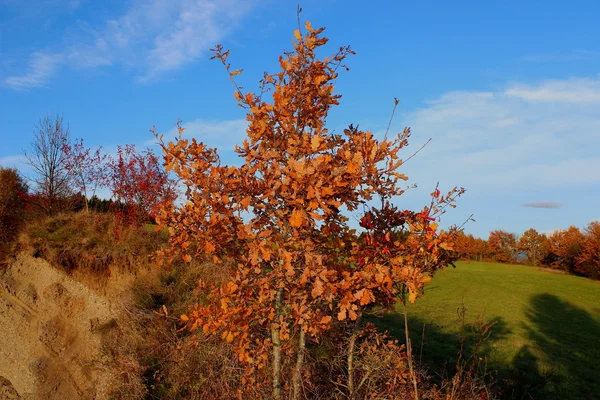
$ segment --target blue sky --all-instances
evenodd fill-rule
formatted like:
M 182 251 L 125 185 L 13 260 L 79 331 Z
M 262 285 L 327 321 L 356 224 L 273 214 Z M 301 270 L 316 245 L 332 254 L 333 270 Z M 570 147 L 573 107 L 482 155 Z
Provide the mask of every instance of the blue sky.
M 326 26 L 332 53 L 337 46 L 349 44 L 358 53 L 347 62 L 352 71 L 341 74 L 336 89 L 343 95 L 341 106 L 331 113 L 330 128 L 338 130 L 351 123 L 380 134 L 385 130 L 395 96 L 401 101 L 393 126 L 396 131 L 410 125 L 413 135 L 406 157 L 432 137 L 432 142 L 403 168 L 417 187 L 398 201 L 407 208 L 421 207 L 438 180 L 443 190 L 459 184 L 468 190 L 457 208 L 444 217 L 445 223 L 459 223 L 472 213 L 477 222 L 467 225 L 467 230 L 483 237 L 494 228 L 519 233 L 530 227 L 543 231 L 579 226 L 600 218 L 600 24 L 600 2 L 558 1 L 531 2 L 511 1 L 402 1 L 378 2 L 321 0 L 302 2 L 302 17 L 316 26 Z M 263 71 L 276 71 L 278 54 L 290 47 L 296 23 L 296 1 L 112 0 L 3 0 L 0 4 L 0 106 L 1 130 L 0 165 L 18 167 L 27 173 L 21 155 L 31 142 L 34 124 L 45 115 L 60 113 L 69 123 L 72 137 L 82 137 L 89 146 L 101 145 L 111 153 L 117 144 L 134 143 L 142 147 L 153 140 L 148 131 L 154 124 L 160 132 L 171 133 L 178 118 L 182 120 L 189 134 L 221 149 L 225 161 L 234 162 L 232 148 L 244 136 L 244 115 L 233 99 L 233 89 L 220 63 L 209 60 L 209 49 L 219 42 L 232 51 L 230 60 L 235 68 L 245 68 L 240 80 L 247 89 L 254 88 Z

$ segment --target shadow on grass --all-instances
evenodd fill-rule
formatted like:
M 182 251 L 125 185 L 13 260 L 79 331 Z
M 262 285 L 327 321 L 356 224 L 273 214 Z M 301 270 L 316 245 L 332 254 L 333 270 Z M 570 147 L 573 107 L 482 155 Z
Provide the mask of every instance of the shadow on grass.
M 600 399 L 600 325 L 587 311 L 550 294 L 540 294 L 532 297 L 526 311 L 525 332 L 530 345 L 522 347 L 512 362 L 512 369 L 505 383 L 508 398 L 521 399 Z
M 580 399 L 585 400 L 600 399 L 600 326 L 587 311 L 550 294 L 539 294 L 531 298 L 526 310 L 526 320 L 522 321 L 527 344 L 520 348 L 515 357 L 507 364 L 495 364 L 490 366 L 499 398 L 515 400 L 546 399 Z M 409 314 L 409 330 L 416 362 L 427 369 L 437 379 L 454 375 L 459 352 L 463 342 L 463 357 L 469 357 L 475 353 L 482 356 L 492 354 L 494 344 L 511 334 L 511 330 L 502 317 L 468 324 L 464 324 L 460 334 L 445 331 L 445 327 L 428 323 Z M 372 321 L 381 329 L 388 331 L 404 344 L 404 317 L 400 312 L 386 315 Z M 496 321 L 486 340 L 477 348 L 479 326 Z M 467 314 L 466 321 L 472 321 L 474 317 Z
M 467 313 L 462 326 L 461 333 L 445 332 L 444 327 L 429 323 L 409 315 L 409 332 L 413 348 L 413 353 L 417 364 L 427 369 L 436 381 L 440 382 L 443 377 L 453 376 L 456 371 L 456 365 L 462 345 L 462 354 L 464 358 L 468 358 L 475 354 L 480 355 L 489 354 L 494 343 L 502 339 L 511 333 L 503 318 L 499 317 L 487 320 L 479 320 L 472 323 L 465 323 L 471 319 Z M 394 313 L 372 320 L 380 329 L 387 331 L 401 342 L 405 343 L 403 313 Z M 493 324 L 484 341 L 479 340 L 482 326 Z M 460 307 L 457 311 L 457 319 L 462 319 Z

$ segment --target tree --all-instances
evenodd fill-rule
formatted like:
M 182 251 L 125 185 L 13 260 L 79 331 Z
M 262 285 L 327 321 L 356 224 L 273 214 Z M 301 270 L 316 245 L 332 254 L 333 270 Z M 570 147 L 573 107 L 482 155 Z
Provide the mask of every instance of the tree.
M 561 230 L 553 232 L 548 238 L 548 255 L 545 262 L 554 268 L 561 269 L 570 273 L 576 273 L 577 259 L 583 250 L 584 236 L 578 228 L 573 225 L 566 230 Z
M 467 235 L 463 232 L 461 232 L 456 235 L 454 247 L 459 259 L 464 260 L 469 260 L 471 257 L 473 251 L 472 246 L 472 240 L 474 240 L 473 235 Z
M 116 202 L 123 204 L 125 217 L 131 222 L 140 222 L 149 218 L 154 218 L 160 207 L 163 203 L 172 201 L 176 198 L 175 183 L 169 176 L 160 162 L 158 157 L 149 149 L 138 152 L 133 144 L 118 147 L 116 158 L 109 161 L 107 176 L 112 195 Z
M 351 125 L 340 134 L 331 134 L 326 127 L 326 118 L 331 108 L 339 104 L 340 95 L 334 93 L 334 82 L 347 56 L 353 53 L 349 47 L 343 47 L 330 57 L 319 59 L 315 52 L 328 41 L 307 22 L 305 35 L 295 30 L 294 50 L 279 57 L 280 72 L 263 76 L 259 94 L 244 93 L 234 80 L 241 70 L 232 70 L 228 61 L 229 52 L 217 45 L 214 57 L 222 62 L 236 87 L 234 97 L 247 112 L 247 138 L 236 149 L 241 166 L 222 165 L 216 150 L 196 141 L 183 138 L 183 126 L 175 142 L 162 143 L 167 169 L 177 174 L 186 189 L 186 202 L 163 207 L 156 222 L 169 229 L 171 247 L 163 254 L 169 262 L 180 256 L 186 261 L 209 258 L 220 268 L 229 268 L 231 279 L 224 284 L 214 285 L 203 283 L 206 299 L 182 318 L 192 330 L 200 328 L 207 334 L 218 334 L 233 345 L 236 353 L 245 366 L 243 381 L 249 391 L 264 384 L 261 371 L 269 370 L 272 397 L 279 400 L 288 387 L 293 398 L 300 398 L 307 344 L 317 342 L 334 328 L 345 341 L 364 313 L 376 306 L 392 308 L 399 298 L 412 302 L 421 295 L 423 286 L 438 269 L 450 264 L 453 259 L 451 243 L 454 232 L 438 233 L 437 219 L 463 190 L 455 189 L 444 195 L 436 188 L 428 205 L 418 212 L 398 209 L 392 202 L 404 192 L 399 184 L 408 178 L 397 170 L 402 164 L 399 153 L 407 144 L 410 133 L 408 128 L 391 140 L 379 140 L 371 133 Z M 350 229 L 347 214 L 363 209 L 359 217 L 362 234 Z M 351 350 L 349 352 L 346 390 L 355 397 Z M 413 371 L 409 340 L 407 348 L 416 395 L 417 378 Z M 379 199 L 380 208 L 370 206 L 373 199 Z
M 503 263 L 515 262 L 517 240 L 515 234 L 506 232 L 501 230 L 495 230 L 490 233 L 488 240 L 488 247 L 492 257 L 497 261 Z
M 540 261 L 544 258 L 543 254 L 545 246 L 545 243 L 547 239 L 545 235 L 538 233 L 535 229 L 531 228 L 524 232 L 522 236 L 519 239 L 517 247 L 519 251 L 521 251 L 525 253 L 529 261 L 532 265 L 537 266 Z
M 0 242 L 7 242 L 14 239 L 25 219 L 26 197 L 28 190 L 27 184 L 15 168 L 13 169 L 0 167 Z
M 85 211 L 89 212 L 88 197 L 94 196 L 98 187 L 105 184 L 107 176 L 107 168 L 106 163 L 108 159 L 107 155 L 101 153 L 101 146 L 94 151 L 84 146 L 83 139 L 76 139 L 73 144 L 65 143 L 62 149 L 65 156 L 64 164 L 74 185 L 84 197 Z
M 576 258 L 576 267 L 577 271 L 593 279 L 600 279 L 600 222 L 594 221 L 589 224 L 586 228 L 584 235 L 582 248 L 580 253 Z
M 34 140 L 31 144 L 32 148 L 31 153 L 25 153 L 28 164 L 32 167 L 37 176 L 32 180 L 35 182 L 40 201 L 38 205 L 49 214 L 55 213 L 61 200 L 67 198 L 72 194 L 69 184 L 69 174 L 65 162 L 64 146 L 69 140 L 69 127 L 64 125 L 62 116 L 42 118 L 36 126 Z
M 478 261 L 482 261 L 484 257 L 487 257 L 488 251 L 488 244 L 486 240 L 480 238 L 476 238 L 475 241 L 474 245 L 474 249 L 476 256 L 476 260 Z

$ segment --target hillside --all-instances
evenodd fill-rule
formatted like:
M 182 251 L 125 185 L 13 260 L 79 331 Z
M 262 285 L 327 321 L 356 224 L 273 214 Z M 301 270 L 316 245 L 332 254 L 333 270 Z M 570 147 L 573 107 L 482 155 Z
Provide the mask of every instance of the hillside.
M 489 369 L 498 370 L 497 380 L 506 398 L 527 399 L 529 395 L 537 399 L 600 399 L 600 347 L 596 344 L 600 334 L 600 282 L 531 267 L 490 263 L 460 262 L 455 269 L 450 268 L 436 275 L 426 288 L 426 295 L 409 308 L 409 324 L 416 349 L 420 349 L 423 330 L 424 336 L 422 351 L 424 363 L 440 367 L 445 361 L 456 358 L 461 332 L 471 339 L 468 343 L 472 346 L 472 329 L 479 323 L 495 322 L 488 340 L 484 343 L 483 351 L 490 359 Z M 402 337 L 403 321 L 400 307 L 397 314 L 386 317 L 380 324 Z M 466 310 L 464 330 L 460 310 L 463 304 Z

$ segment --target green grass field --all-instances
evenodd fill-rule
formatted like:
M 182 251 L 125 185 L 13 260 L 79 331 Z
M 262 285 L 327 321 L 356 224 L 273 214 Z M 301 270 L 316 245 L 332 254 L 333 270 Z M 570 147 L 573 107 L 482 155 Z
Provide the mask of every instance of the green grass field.
M 505 398 L 522 399 L 600 399 L 600 283 L 579 277 L 557 274 L 532 267 L 473 262 L 458 263 L 456 269 L 449 268 L 437 274 L 426 287 L 425 296 L 408 306 L 409 324 L 415 355 L 419 359 L 422 351 L 422 363 L 437 371 L 442 371 L 447 360 L 450 366 L 458 353 L 461 332 L 470 332 L 469 327 L 464 328 L 457 311 L 463 304 L 466 309 L 466 323 L 471 324 L 481 316 L 485 322 L 497 321 L 489 338 L 482 348 L 489 361 L 490 368 L 497 371 L 496 378 Z M 377 324 L 389 330 L 403 342 L 403 326 L 402 307 L 398 307 L 398 312 L 382 318 Z M 421 339 L 424 324 L 425 328 L 424 340 Z M 467 351 L 472 342 L 467 340 Z

